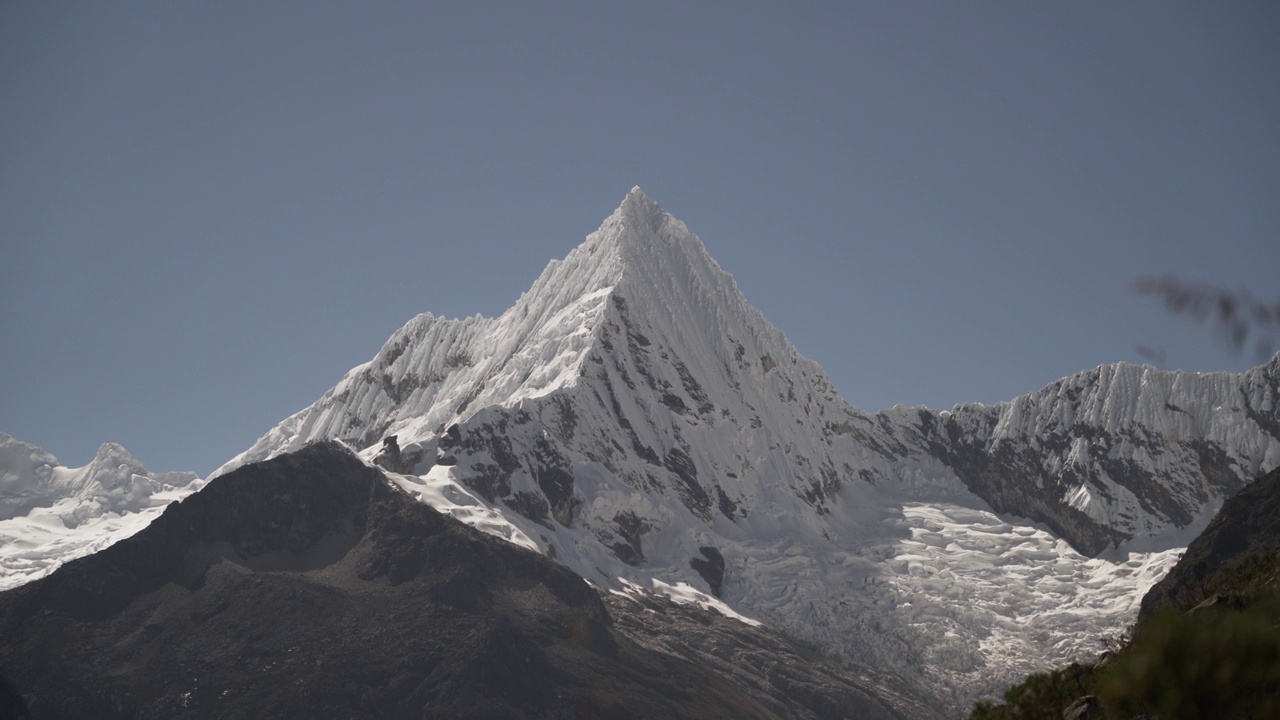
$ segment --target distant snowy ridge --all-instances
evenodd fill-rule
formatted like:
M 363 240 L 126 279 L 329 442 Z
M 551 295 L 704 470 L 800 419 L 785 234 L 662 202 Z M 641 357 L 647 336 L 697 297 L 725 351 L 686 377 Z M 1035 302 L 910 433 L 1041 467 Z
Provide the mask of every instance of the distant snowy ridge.
M 330 438 L 343 440 L 396 473 L 402 486 L 449 513 L 562 561 L 593 582 L 619 591 L 638 585 L 780 626 L 844 657 L 909 675 L 940 704 L 962 704 L 1020 674 L 1096 650 L 1098 639 L 1130 622 L 1142 591 L 1157 580 L 1227 495 L 1280 462 L 1280 358 L 1242 375 L 1173 373 L 1129 365 L 1104 366 L 996 406 L 964 405 L 947 412 L 897 407 L 871 414 L 845 404 L 817 364 L 803 357 L 743 296 L 694 235 L 636 188 L 585 242 L 546 270 L 512 308 L 496 319 L 419 316 L 395 333 L 372 360 L 355 368 L 311 406 L 285 420 L 218 472 Z
M 64 468 L 51 453 L 0 432 L 0 589 L 16 586 L 46 574 L 68 560 L 95 552 L 144 528 L 169 503 L 198 489 L 203 484 L 195 473 L 182 472 L 150 473 L 119 444 L 104 443 L 90 464 L 80 468 Z
M 1142 538 L 1154 540 L 1188 527 L 1198 532 L 1227 497 L 1280 463 L 1280 363 L 1279 354 L 1268 363 L 1241 374 L 1168 372 L 1124 363 L 1104 366 L 1063 379 L 1037 392 L 995 406 L 961 405 L 946 413 L 897 407 L 883 412 L 909 445 L 923 445 L 953 469 L 969 488 L 999 511 L 1019 514 L 1045 524 L 1087 554 L 1094 555 L 1115 544 Z

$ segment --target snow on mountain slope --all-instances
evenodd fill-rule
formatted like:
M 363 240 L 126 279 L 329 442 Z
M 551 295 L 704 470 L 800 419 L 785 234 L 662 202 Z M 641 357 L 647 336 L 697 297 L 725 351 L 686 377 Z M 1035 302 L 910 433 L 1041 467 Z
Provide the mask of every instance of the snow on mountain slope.
M 576 380 L 580 364 L 591 344 L 592 331 L 606 307 L 609 294 L 622 275 L 623 263 L 602 238 L 574 250 L 564 261 L 552 261 L 531 289 L 497 320 L 476 316 L 460 320 L 438 318 L 428 313 L 416 317 L 394 334 L 372 361 L 352 369 L 337 386 L 309 408 L 285 420 L 250 448 L 215 473 L 305 445 L 308 441 L 340 437 L 361 448 L 394 434 L 429 442 L 447 423 L 485 406 L 543 396 Z
M 1169 372 L 1122 363 L 1080 373 L 998 406 L 963 405 L 946 414 L 896 408 L 884 412 L 897 425 L 910 428 L 906 442 L 926 444 L 952 467 L 970 488 L 998 510 L 1017 513 L 1042 522 L 1087 554 L 1095 555 L 1111 545 L 1137 538 L 1155 539 L 1189 526 L 1203 527 L 1210 515 L 1245 483 L 1280 464 L 1280 354 L 1269 363 L 1242 374 Z
M 949 412 L 895 407 L 872 415 L 845 404 L 817 364 L 805 359 L 744 297 L 689 230 L 636 188 L 609 219 L 561 262 L 552 262 L 516 305 L 497 319 L 416 317 L 316 403 L 282 422 L 219 472 L 326 438 L 342 439 L 399 474 L 401 485 L 441 509 L 556 558 L 597 584 L 621 590 L 636 585 L 714 606 L 786 629 L 843 657 L 911 676 L 938 704 L 963 703 L 1026 672 L 1095 650 L 1100 639 L 1129 623 L 1139 599 L 1228 494 L 1280 461 L 1280 424 L 1276 416 L 1280 359 L 1243 375 L 1196 375 L 1120 365 L 1080 374 L 1003 405 L 958 407 Z
M 93 461 L 81 468 L 61 467 L 52 454 L 0 432 L 0 590 L 13 587 L 47 574 L 68 560 L 93 553 L 136 532 L 151 522 L 169 503 L 199 489 L 203 484 L 193 472 L 150 473 L 119 444 L 103 443 Z

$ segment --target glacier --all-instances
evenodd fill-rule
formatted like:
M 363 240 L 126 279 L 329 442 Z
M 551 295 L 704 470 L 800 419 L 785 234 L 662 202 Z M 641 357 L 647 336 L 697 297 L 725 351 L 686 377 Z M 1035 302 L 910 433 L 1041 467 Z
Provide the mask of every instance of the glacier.
M 688 228 L 635 187 L 596 231 L 560 261 L 553 261 L 510 309 L 497 318 L 416 316 L 314 403 L 275 426 L 215 475 L 323 440 L 339 440 L 385 468 L 402 488 L 447 514 L 560 561 L 608 592 L 653 592 L 784 630 L 840 658 L 901 674 L 941 708 L 961 708 L 1030 671 L 1089 655 L 1134 619 L 1142 593 L 1163 575 L 1224 500 L 1258 475 L 1280 465 L 1280 356 L 1246 373 L 1182 373 L 1120 363 L 1085 371 L 1003 404 L 961 405 L 946 411 L 896 406 L 872 414 L 845 403 L 818 364 L 806 358 L 748 301 Z

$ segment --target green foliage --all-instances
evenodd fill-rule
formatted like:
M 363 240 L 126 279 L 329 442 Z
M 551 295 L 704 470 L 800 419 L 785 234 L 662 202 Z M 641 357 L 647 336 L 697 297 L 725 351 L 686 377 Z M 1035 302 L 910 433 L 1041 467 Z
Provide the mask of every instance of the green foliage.
M 1167 609 L 1144 623 L 1136 640 L 1115 662 L 1104 669 L 1097 684 L 1099 696 L 1110 717 L 1125 718 L 1140 715 L 1154 715 L 1166 720 L 1201 718 L 1280 718 L 1280 632 L 1271 613 L 1259 608 L 1246 611 L 1208 608 L 1187 614 Z
M 1270 549 L 1250 554 L 1217 571 L 1210 571 L 1203 560 L 1193 566 L 1189 575 L 1173 590 L 1171 599 L 1175 606 L 1188 610 L 1212 597 L 1223 596 L 1237 609 L 1253 606 L 1270 598 L 1280 598 L 1280 549 Z
M 1061 717 L 1063 708 L 1069 706 L 1076 698 L 1089 694 L 1093 683 L 1094 668 L 1086 665 L 1073 664 L 1063 669 L 1034 674 L 1005 693 L 1004 704 L 996 705 L 986 702 L 979 703 L 971 713 L 970 720 L 1003 720 L 1017 718 Z

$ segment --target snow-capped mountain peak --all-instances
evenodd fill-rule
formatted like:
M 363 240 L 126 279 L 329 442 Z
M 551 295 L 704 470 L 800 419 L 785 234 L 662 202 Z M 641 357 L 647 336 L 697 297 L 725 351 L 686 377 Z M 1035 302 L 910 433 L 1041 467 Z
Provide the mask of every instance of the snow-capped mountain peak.
M 55 456 L 40 448 L 0 432 L 0 589 L 20 584 L 52 571 L 63 562 L 98 550 L 144 528 L 169 503 L 199 489 L 203 484 L 195 473 L 181 472 L 151 473 L 118 443 L 103 443 L 92 461 L 79 469 L 61 466 Z
M 355 368 L 318 403 L 287 420 L 216 473 L 324 438 L 339 438 L 363 449 L 394 433 L 402 443 L 428 443 L 445 429 L 487 405 L 509 406 L 575 384 L 585 372 L 583 364 L 593 348 L 610 343 L 604 327 L 634 320 L 659 333 L 671 332 L 679 341 L 724 337 L 728 325 L 738 325 L 745 340 L 768 337 L 767 348 L 756 357 L 795 358 L 794 349 L 742 297 L 731 277 L 710 258 L 700 240 L 637 187 L 627 194 L 619 208 L 563 260 L 552 261 L 513 307 L 495 319 L 476 316 L 454 321 L 426 313 L 415 318 L 394 334 L 372 361 Z M 681 319 L 681 327 L 668 327 L 671 318 Z M 649 338 L 639 334 L 632 341 L 644 344 Z
M 1280 361 L 1241 375 L 1174 373 L 1123 365 L 1101 367 L 997 406 L 965 405 L 944 413 L 897 407 L 872 415 L 845 404 L 817 364 L 807 359 L 748 301 L 689 229 L 635 187 L 601 226 L 561 261 L 552 261 L 513 307 L 499 317 L 450 320 L 421 314 L 395 333 L 371 361 L 355 368 L 315 403 L 279 424 L 221 471 L 325 439 L 339 439 L 396 473 L 402 487 L 441 510 L 564 562 L 592 582 L 621 591 L 636 585 L 783 627 L 841 656 L 916 674 L 927 693 L 964 699 L 1026 671 L 1094 649 L 1091 640 L 1124 627 L 1139 599 L 1224 498 L 1258 473 L 1280 464 Z M 1011 567 L 1023 580 L 1008 583 Z

